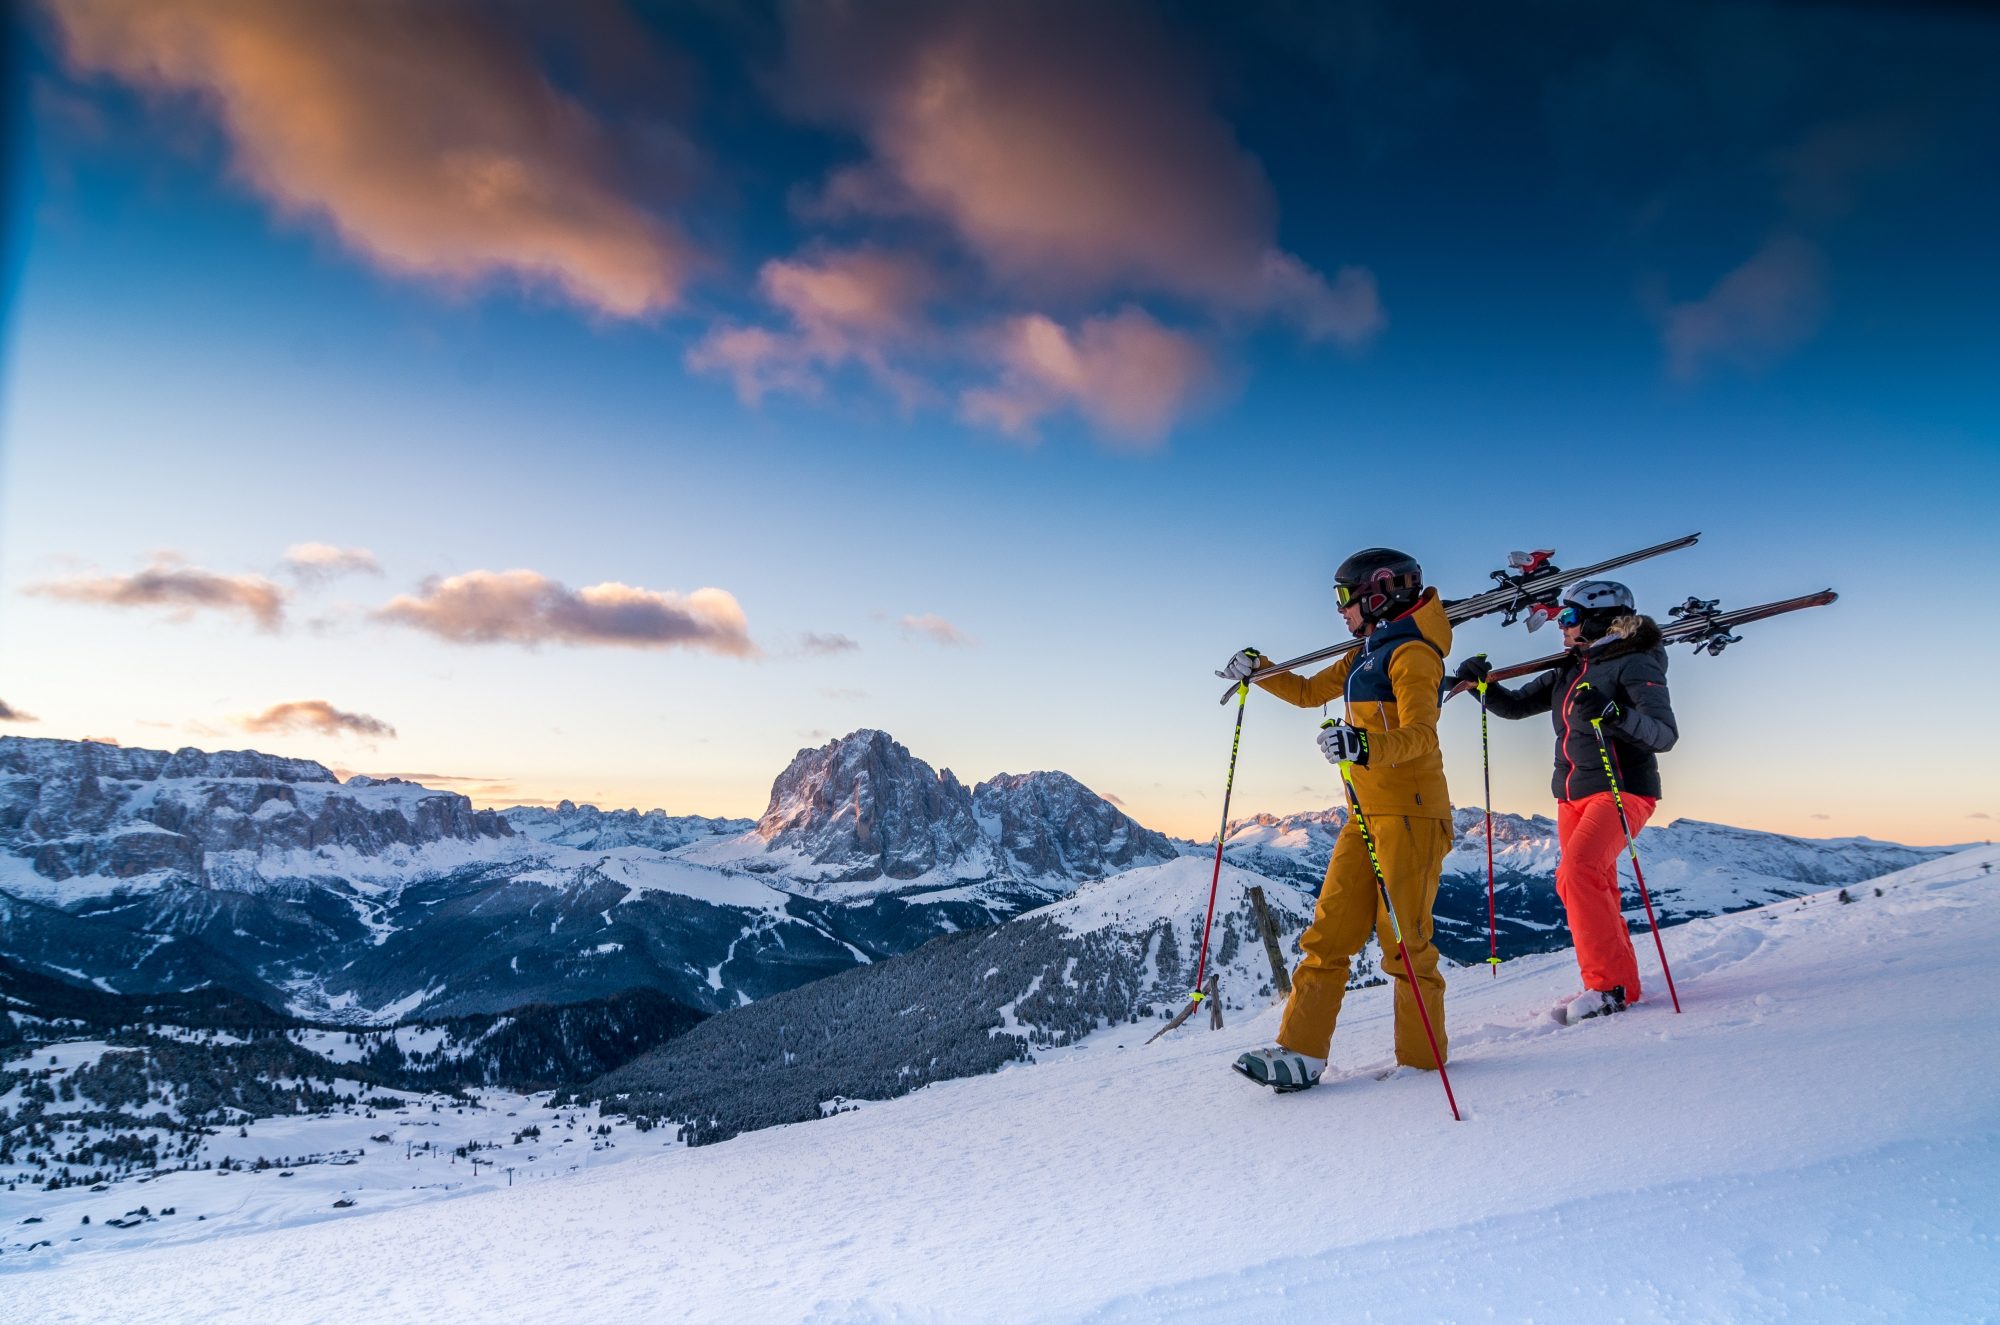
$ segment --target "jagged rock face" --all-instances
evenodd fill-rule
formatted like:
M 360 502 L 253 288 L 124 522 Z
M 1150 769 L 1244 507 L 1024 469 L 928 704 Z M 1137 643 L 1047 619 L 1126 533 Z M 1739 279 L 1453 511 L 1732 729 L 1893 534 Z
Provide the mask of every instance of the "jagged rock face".
M 1178 854 L 1170 839 L 1140 825 L 1072 777 L 1059 771 L 1001 775 L 979 784 L 973 792 L 974 811 L 981 827 L 998 845 L 1003 859 L 1018 877 L 1093 880 L 1127 869 L 1166 862 Z
M 844 881 L 913 879 L 926 875 L 1038 885 L 1044 897 L 1071 887 L 1128 868 L 1172 860 L 1177 853 L 1171 840 L 1141 826 L 1072 777 L 1057 771 L 1000 775 L 969 791 L 948 769 L 938 772 L 881 731 L 862 730 L 817 749 L 802 751 L 774 784 L 770 805 L 754 830 L 768 852 L 796 851 L 815 864 L 834 867 L 825 877 Z
M 41 777 L 66 776 L 80 778 L 88 776 L 143 781 L 183 778 L 248 778 L 291 783 L 338 783 L 334 773 L 315 761 L 269 755 L 255 751 L 205 752 L 189 746 L 172 752 L 52 739 L 0 736 L 0 773 Z
M 947 769 L 941 775 L 882 731 L 862 730 L 820 748 L 801 751 L 774 783 L 770 803 L 754 829 L 770 851 L 795 851 L 816 864 L 834 867 L 834 877 L 854 879 L 881 877 L 907 881 L 936 871 L 975 879 L 992 874 L 992 855 L 973 813 L 972 795 Z
M 0 850 L 31 860 L 36 873 L 55 882 L 95 874 L 119 880 L 164 873 L 186 883 L 204 883 L 210 852 L 264 852 L 339 846 L 369 856 L 392 846 L 512 836 L 513 829 L 498 813 L 474 810 L 466 797 L 400 782 L 355 778 L 345 787 L 321 764 L 245 751 L 208 754 L 191 748 L 172 753 L 79 742 L 0 737 Z
M 609 850 L 632 845 L 666 851 L 711 837 L 747 832 L 754 826 L 755 820 L 670 815 L 658 808 L 643 812 L 633 809 L 604 811 L 593 805 L 577 805 L 565 799 L 555 808 L 517 806 L 501 812 L 515 831 L 538 841 L 549 842 L 585 850 Z

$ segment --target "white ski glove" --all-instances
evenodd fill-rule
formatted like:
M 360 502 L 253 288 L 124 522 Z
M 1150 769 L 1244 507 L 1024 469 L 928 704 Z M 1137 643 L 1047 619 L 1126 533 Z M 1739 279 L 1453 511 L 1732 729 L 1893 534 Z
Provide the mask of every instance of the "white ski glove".
M 1365 766 L 1368 760 L 1368 745 L 1366 733 L 1360 729 L 1335 720 L 1330 720 L 1322 727 L 1317 739 L 1321 751 L 1330 763 L 1337 764 L 1349 762 Z
M 1224 668 L 1216 673 L 1218 677 L 1234 681 L 1246 680 L 1265 663 L 1263 657 L 1254 647 L 1247 647 L 1238 651 L 1229 659 Z

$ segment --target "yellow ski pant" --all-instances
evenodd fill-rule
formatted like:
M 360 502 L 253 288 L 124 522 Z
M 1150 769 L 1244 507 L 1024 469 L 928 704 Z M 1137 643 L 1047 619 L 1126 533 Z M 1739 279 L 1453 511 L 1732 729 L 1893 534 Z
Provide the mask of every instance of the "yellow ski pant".
M 1412 997 L 1409 975 L 1403 968 L 1390 918 L 1382 908 L 1375 877 L 1359 827 L 1351 818 L 1337 840 L 1313 921 L 1299 940 L 1302 957 L 1293 973 L 1293 988 L 1276 1037 L 1280 1047 L 1318 1058 L 1327 1057 L 1354 956 L 1363 951 L 1371 932 L 1379 936 L 1385 974 L 1395 980 L 1394 1011 L 1396 1057 L 1399 1063 L 1427 1069 L 1438 1068 Z M 1449 1057 L 1442 1009 L 1445 983 L 1438 971 L 1438 954 L 1432 943 L 1433 915 L 1442 861 L 1450 846 L 1451 824 L 1439 819 L 1371 815 L 1368 820 L 1391 899 L 1437 1041 L 1438 1054 Z

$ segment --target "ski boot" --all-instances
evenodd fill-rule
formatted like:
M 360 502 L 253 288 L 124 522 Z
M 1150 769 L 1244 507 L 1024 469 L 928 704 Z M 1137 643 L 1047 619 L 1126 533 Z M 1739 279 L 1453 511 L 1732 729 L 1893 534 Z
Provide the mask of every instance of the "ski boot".
M 1308 1089 L 1318 1084 L 1327 1061 L 1273 1046 L 1242 1054 L 1232 1065 L 1234 1071 L 1259 1084 L 1266 1086 L 1279 1093 L 1289 1093 Z

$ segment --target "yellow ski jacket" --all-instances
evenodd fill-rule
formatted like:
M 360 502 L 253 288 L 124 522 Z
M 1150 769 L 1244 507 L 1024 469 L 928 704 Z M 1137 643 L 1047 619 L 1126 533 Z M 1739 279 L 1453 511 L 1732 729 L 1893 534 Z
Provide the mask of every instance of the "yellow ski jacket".
M 1345 699 L 1347 722 L 1368 732 L 1369 762 L 1354 768 L 1354 783 L 1364 813 L 1451 820 L 1449 796 L 1437 734 L 1445 656 L 1452 646 L 1452 628 L 1434 589 L 1426 589 L 1415 608 L 1376 627 L 1358 650 L 1309 678 L 1288 673 L 1252 680 L 1276 697 L 1303 708 L 1319 707 L 1338 697 Z

